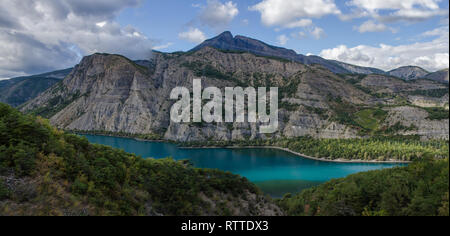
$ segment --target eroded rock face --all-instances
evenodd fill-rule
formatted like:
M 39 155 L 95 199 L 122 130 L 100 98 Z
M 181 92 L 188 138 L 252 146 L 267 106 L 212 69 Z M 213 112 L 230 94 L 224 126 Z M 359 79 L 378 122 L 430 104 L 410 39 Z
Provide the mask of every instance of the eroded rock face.
M 428 80 L 416 80 L 412 83 L 413 82 L 407 82 L 400 79 L 379 75 L 367 75 L 361 82 L 361 86 L 372 89 L 376 92 L 381 93 L 395 93 L 410 92 L 418 90 L 425 90 L 442 89 L 449 88 L 444 85 L 439 83 Z
M 410 96 L 408 97 L 408 101 L 412 104 L 416 106 L 428 108 L 435 107 L 442 107 L 447 110 L 449 109 L 449 98 L 448 94 L 447 94 L 440 98 L 429 97 L 423 96 Z
M 429 115 L 426 111 L 420 108 L 406 106 L 398 107 L 389 109 L 389 114 L 385 122 L 390 126 L 392 126 L 399 123 L 405 127 L 412 127 L 411 130 L 405 131 L 400 131 L 400 134 L 405 135 L 418 135 L 425 139 L 449 139 L 449 119 L 441 120 L 429 120 Z
M 389 103 L 356 87 L 341 76 L 335 74 L 319 65 L 308 66 L 299 63 L 258 56 L 246 53 L 225 53 L 209 47 L 205 47 L 195 52 L 182 54 L 167 54 L 155 53 L 153 60 L 136 63 L 118 55 L 96 54 L 84 58 L 65 79 L 62 83 L 54 86 L 22 107 L 22 111 L 35 113 L 49 117 L 52 124 L 60 128 L 68 130 L 121 132 L 136 134 L 158 134 L 168 140 L 185 141 L 255 139 L 308 136 L 320 138 L 351 138 L 358 137 L 358 131 L 353 128 L 333 121 L 335 101 L 358 106 L 374 106 L 381 103 Z M 170 110 L 175 101 L 170 99 L 171 90 L 176 87 L 185 87 L 192 91 L 192 80 L 202 78 L 202 88 L 213 86 L 220 88 L 240 86 L 263 87 L 278 87 L 280 91 L 279 129 L 276 133 L 269 135 L 261 135 L 259 131 L 260 124 L 246 123 L 193 124 L 173 123 L 170 119 Z M 360 82 L 361 86 L 374 87 L 378 89 L 409 90 L 425 87 L 440 88 L 442 85 L 431 82 L 417 82 L 416 88 L 402 81 L 389 81 L 389 77 L 377 76 L 369 76 Z M 434 131 L 426 132 L 426 126 L 431 125 L 438 134 L 439 123 L 423 121 L 421 134 L 432 137 Z M 446 131 L 441 129 L 437 137 L 448 136 L 448 124 Z M 417 118 L 406 116 L 413 122 Z

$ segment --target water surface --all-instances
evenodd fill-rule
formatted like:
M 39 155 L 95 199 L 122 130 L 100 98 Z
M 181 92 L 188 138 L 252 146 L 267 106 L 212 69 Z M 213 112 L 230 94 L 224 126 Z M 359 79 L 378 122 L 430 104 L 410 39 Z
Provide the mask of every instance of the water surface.
M 189 159 L 195 167 L 203 168 L 218 169 L 231 172 L 245 177 L 259 186 L 265 192 L 275 197 L 279 197 L 289 192 L 293 193 L 314 186 L 332 179 L 344 177 L 359 172 L 388 168 L 401 165 L 402 164 L 378 163 L 339 163 L 318 161 L 300 157 L 291 153 L 285 151 L 274 149 L 186 149 L 178 148 L 175 144 L 156 142 L 139 141 L 134 139 L 92 135 L 83 135 L 91 142 L 106 145 L 125 150 L 127 152 L 136 154 L 146 158 L 150 157 L 157 159 L 171 157 L 176 160 Z

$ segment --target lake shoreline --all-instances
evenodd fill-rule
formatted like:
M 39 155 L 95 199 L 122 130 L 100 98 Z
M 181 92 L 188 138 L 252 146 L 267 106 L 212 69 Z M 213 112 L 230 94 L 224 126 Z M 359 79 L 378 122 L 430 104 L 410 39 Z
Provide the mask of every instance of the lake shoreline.
M 408 161 L 399 161 L 395 160 L 385 161 L 375 161 L 377 160 L 368 161 L 357 159 L 353 160 L 343 159 L 337 159 L 333 160 L 324 158 L 319 158 L 310 156 L 300 153 L 291 150 L 287 148 L 278 147 L 274 146 L 222 146 L 224 147 L 218 146 L 210 146 L 190 147 L 186 147 L 180 146 L 177 148 L 184 149 L 273 149 L 288 152 L 297 156 L 308 159 L 318 161 L 324 162 L 343 163 L 352 163 L 375 164 L 408 164 L 412 162 Z M 108 134 L 96 134 L 81 132 L 76 132 L 76 134 L 81 135 L 97 135 L 109 137 L 113 137 L 133 139 L 134 140 L 144 142 L 167 143 L 171 143 L 175 144 L 177 143 L 169 140 L 150 140 L 134 137 L 116 135 Z
M 408 164 L 412 162 L 408 161 L 398 161 L 394 160 L 386 161 L 378 161 L 374 160 L 372 161 L 368 161 L 357 159 L 353 160 L 343 159 L 337 159 L 333 160 L 324 158 L 319 158 L 310 156 L 293 151 L 287 148 L 283 148 L 274 146 L 226 146 L 222 147 L 218 146 L 202 146 L 200 147 L 180 147 L 178 148 L 185 149 L 239 149 L 274 149 L 288 152 L 295 155 L 308 159 L 325 162 L 342 163 L 353 163 L 376 164 L 384 164 L 382 163 L 391 164 Z

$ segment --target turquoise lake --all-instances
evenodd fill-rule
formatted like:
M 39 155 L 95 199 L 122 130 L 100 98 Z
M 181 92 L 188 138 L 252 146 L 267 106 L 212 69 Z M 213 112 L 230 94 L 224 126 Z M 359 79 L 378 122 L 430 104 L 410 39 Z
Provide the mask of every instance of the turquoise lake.
M 111 146 L 146 158 L 150 157 L 156 159 L 170 157 L 177 160 L 189 159 L 195 167 L 203 168 L 218 169 L 231 172 L 245 177 L 260 187 L 266 193 L 276 197 L 280 197 L 287 193 L 294 193 L 319 184 L 335 178 L 345 177 L 355 173 L 405 165 L 403 164 L 392 164 L 378 163 L 374 164 L 358 163 L 340 163 L 316 161 L 298 156 L 281 150 L 271 149 L 188 149 L 177 148 L 177 145 L 168 143 L 139 141 L 134 139 L 92 135 L 83 135 L 91 142 Z

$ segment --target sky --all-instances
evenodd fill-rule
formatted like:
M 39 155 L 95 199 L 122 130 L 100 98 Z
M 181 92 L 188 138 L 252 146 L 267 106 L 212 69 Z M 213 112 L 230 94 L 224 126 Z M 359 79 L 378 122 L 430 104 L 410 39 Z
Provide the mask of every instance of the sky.
M 429 71 L 435 71 L 449 67 L 449 0 L 250 0 L 244 1 L 210 0 L 11 0 L 0 0 L 0 79 L 40 73 L 72 67 L 85 56 L 98 52 L 122 54 L 132 59 L 149 59 L 153 50 L 168 52 L 187 51 L 203 41 L 226 31 L 260 40 L 273 45 L 289 48 L 301 54 L 314 55 L 358 65 L 379 68 L 387 71 L 402 66 L 413 65 L 422 67 Z

